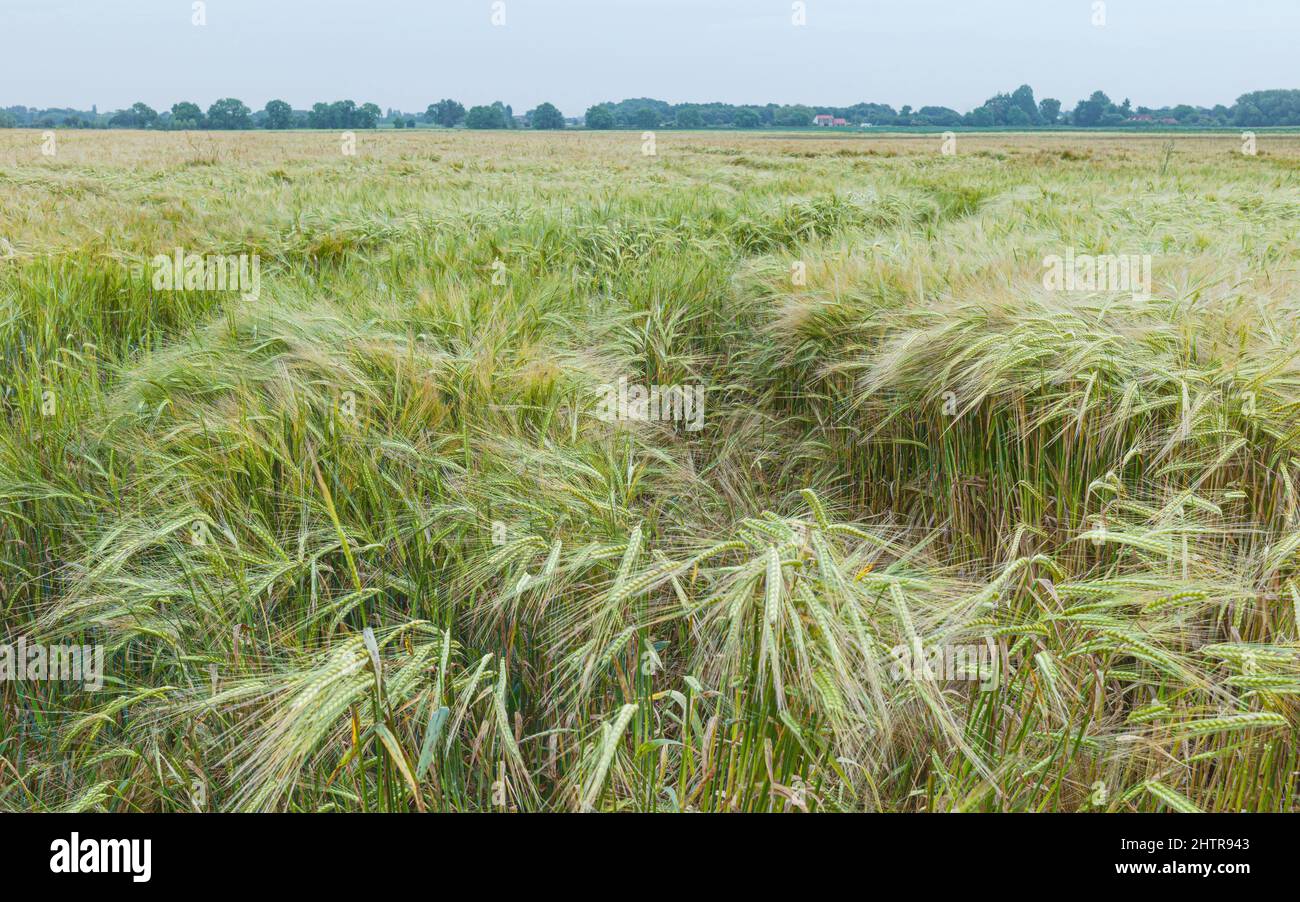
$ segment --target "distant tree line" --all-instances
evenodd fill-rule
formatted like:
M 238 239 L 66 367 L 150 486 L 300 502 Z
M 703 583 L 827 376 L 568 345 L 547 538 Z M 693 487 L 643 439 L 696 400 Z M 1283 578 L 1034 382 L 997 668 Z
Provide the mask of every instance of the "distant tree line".
M 795 105 L 673 104 L 647 97 L 598 104 L 588 109 L 580 123 L 591 129 L 716 128 L 747 129 L 809 127 L 825 116 L 845 127 L 981 127 L 1029 128 L 1064 127 L 1136 128 L 1156 126 L 1220 127 L 1300 126 L 1300 90 L 1264 90 L 1241 95 L 1233 106 L 1198 107 L 1184 104 L 1163 108 L 1134 107 L 1127 98 L 1118 104 L 1100 90 L 1066 110 L 1057 98 L 1037 100 L 1030 85 L 1022 85 L 1009 94 L 999 93 L 965 114 L 944 106 L 901 107 L 865 102 L 846 107 Z M 62 108 L 38 109 L 19 106 L 0 109 L 0 127 L 116 128 L 182 130 L 292 129 L 332 129 L 415 128 L 421 121 L 430 127 L 482 129 L 561 129 L 580 120 L 568 120 L 552 103 L 543 103 L 519 117 L 503 102 L 467 107 L 449 98 L 429 105 L 423 114 L 408 113 L 350 100 L 317 103 L 309 110 L 295 110 L 284 100 L 273 100 L 256 113 L 237 98 L 224 98 L 203 109 L 193 102 L 180 102 L 159 113 L 143 102 L 109 113 Z
M 1133 107 L 1128 99 L 1117 105 L 1103 91 L 1097 91 L 1068 111 L 1057 98 L 1036 99 L 1031 86 L 1024 84 L 1009 94 L 999 93 L 965 114 L 943 106 L 924 106 L 914 110 L 909 104 L 897 110 L 887 104 L 861 103 L 846 107 L 795 105 L 672 104 L 646 97 L 594 105 L 585 112 L 585 124 L 592 129 L 677 127 L 682 128 L 759 128 L 812 126 L 819 115 L 844 120 L 844 126 L 921 127 L 997 127 L 1020 128 L 1063 127 L 1138 128 L 1155 125 L 1173 125 L 1197 127 L 1243 127 L 1300 126 L 1300 90 L 1269 90 L 1243 94 L 1233 106 L 1197 107 L 1186 105 L 1159 108 Z
M 86 111 L 64 108 L 39 109 L 17 106 L 0 110 L 0 127 L 126 128 L 159 130 L 319 129 L 341 130 L 374 129 L 386 124 L 394 128 L 416 128 L 420 120 L 433 126 L 496 129 L 524 128 L 563 129 L 568 123 L 558 108 L 545 102 L 522 116 L 515 116 L 512 107 L 499 101 L 489 106 L 474 106 L 467 110 L 461 103 L 447 98 L 429 106 L 423 115 L 390 109 L 385 112 L 373 103 L 356 104 L 353 100 L 315 103 L 310 110 L 296 110 L 283 100 L 270 100 L 263 110 L 255 112 L 237 98 L 225 98 L 210 105 L 206 112 L 194 102 L 179 102 L 161 113 L 141 101 L 126 109 L 100 114 L 97 109 Z

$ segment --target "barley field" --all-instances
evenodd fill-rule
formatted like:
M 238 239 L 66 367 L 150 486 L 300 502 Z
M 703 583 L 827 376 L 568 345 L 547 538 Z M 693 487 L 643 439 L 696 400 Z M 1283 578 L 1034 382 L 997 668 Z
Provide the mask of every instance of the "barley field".
M 60 132 L 52 149 L 37 131 L 0 131 L 0 641 L 103 648 L 102 687 L 41 678 L 0 681 L 0 809 L 31 811 L 1296 811 L 1300 763 L 1300 136 L 1263 135 L 1250 155 L 1238 135 L 960 134 L 944 153 L 939 135 L 826 137 L 811 134 L 374 132 L 346 152 L 336 133 L 227 134 Z M 1150 292 L 1048 286 L 1043 261 L 1068 254 L 1149 258 Z M 158 285 L 158 260 L 182 254 L 247 256 L 261 267 L 256 291 Z

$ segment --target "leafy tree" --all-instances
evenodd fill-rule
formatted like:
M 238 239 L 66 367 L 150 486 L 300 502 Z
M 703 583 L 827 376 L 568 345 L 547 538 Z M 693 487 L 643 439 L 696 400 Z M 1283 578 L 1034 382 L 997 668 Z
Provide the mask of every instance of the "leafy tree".
M 1261 109 L 1254 102 L 1244 102 L 1238 101 L 1234 118 L 1234 124 L 1238 126 L 1255 127 L 1262 125 L 1267 121 Z
M 352 99 L 332 102 L 329 106 L 330 128 L 336 128 L 347 129 L 357 127 L 357 108 L 355 103 Z
M 158 117 L 158 113 L 150 107 L 142 102 L 136 102 L 131 108 L 131 112 L 135 119 L 136 123 L 136 127 L 145 128 L 153 128 L 157 123 Z
M 653 107 L 643 107 L 633 113 L 631 121 L 636 128 L 643 129 L 651 129 L 655 128 L 659 125 L 660 119 L 659 113 Z
M 1035 100 L 1033 90 L 1028 84 L 1023 84 L 1012 93 L 1010 99 L 1012 108 L 1017 108 L 1025 114 L 1022 122 L 1019 116 L 1015 117 L 1017 121 L 1010 121 L 1010 111 L 1008 111 L 1009 124 L 1024 125 L 1041 125 L 1041 116 L 1038 105 Z
M 210 129 L 227 130 L 246 129 L 251 127 L 250 110 L 244 103 L 234 98 L 225 98 L 213 103 L 208 109 L 206 127 Z
M 205 127 L 205 119 L 201 109 L 198 105 L 191 102 L 178 102 L 171 107 L 172 118 L 172 127 L 176 129 L 197 129 Z
M 372 129 L 377 127 L 378 121 L 382 116 L 382 112 L 378 106 L 372 103 L 367 103 L 358 107 L 353 100 L 342 100 L 331 103 L 317 102 L 308 113 L 307 127 L 318 129 Z
M 1048 125 L 1055 124 L 1060 117 L 1061 102 L 1053 98 L 1045 98 L 1039 102 L 1039 114 L 1040 120 L 1043 124 Z
M 551 130 L 563 129 L 565 125 L 564 117 L 558 108 L 548 102 L 544 102 L 529 113 L 532 129 Z
M 739 128 L 751 129 L 760 127 L 761 123 L 761 118 L 757 112 L 749 109 L 741 109 L 736 114 L 733 120 L 734 125 Z
M 898 117 L 897 112 L 889 105 L 870 103 L 860 103 L 845 110 L 846 118 L 874 125 L 887 125 L 895 123 Z
M 1300 125 L 1300 90 L 1290 89 L 1274 89 L 1247 93 L 1238 98 L 1237 102 L 1239 125 L 1262 125 L 1291 126 Z
M 353 127 L 365 129 L 373 129 L 377 127 L 378 120 L 382 117 L 382 112 L 375 103 L 364 103 L 354 114 Z
M 773 121 L 775 125 L 785 127 L 806 127 L 812 124 L 814 112 L 811 108 L 801 105 L 789 105 L 778 108 L 774 116 Z
M 110 128 L 148 128 L 153 126 L 157 123 L 158 115 L 154 110 L 142 102 L 138 102 L 128 109 L 118 111 L 110 117 L 108 124 Z M 59 124 L 67 125 L 69 117 L 65 116 Z
M 445 99 L 429 106 L 425 115 L 427 121 L 434 122 L 444 127 L 454 127 L 467 117 L 465 107 L 460 103 L 450 99 Z
M 606 130 L 615 128 L 615 118 L 613 112 L 607 104 L 594 105 L 586 111 L 584 118 L 587 127 L 591 129 Z
M 474 106 L 468 112 L 465 119 L 466 127 L 472 129 L 503 129 L 507 127 L 503 110 L 497 106 Z
M 664 101 L 643 97 L 627 99 L 614 103 L 604 104 L 610 108 L 618 125 L 632 127 L 637 127 L 637 118 L 642 109 L 649 109 L 653 111 L 656 117 L 655 125 L 674 120 L 676 108 Z
M 0 128 L 13 128 L 17 127 L 17 120 L 13 115 L 6 111 L 0 109 Z
M 946 107 L 927 106 L 922 108 L 916 113 L 915 118 L 925 125 L 948 127 L 962 125 L 962 116 L 954 110 Z
M 322 102 L 316 102 L 308 114 L 307 124 L 309 128 L 320 129 L 333 128 L 332 121 L 333 116 L 330 104 Z
M 1105 93 L 1101 91 L 1095 91 L 1088 100 L 1082 100 L 1077 104 L 1072 117 L 1073 124 L 1086 127 L 1098 125 L 1103 115 L 1111 110 L 1113 104 Z
M 730 105 L 716 102 L 702 105 L 693 105 L 701 114 L 705 127 L 724 126 L 732 125 L 737 109 Z
M 267 103 L 265 108 L 266 120 L 266 128 L 279 130 L 291 128 L 293 119 L 293 112 L 291 106 L 283 100 L 272 100 Z
M 999 93 L 985 101 L 983 105 L 976 110 L 971 111 L 967 118 L 970 124 L 981 126 L 1004 126 L 1009 124 L 1010 109 L 1014 106 L 1011 95 Z
M 702 128 L 704 124 L 703 118 L 699 110 L 692 107 L 688 107 L 679 111 L 676 115 L 676 125 L 678 128 L 691 129 L 695 129 Z

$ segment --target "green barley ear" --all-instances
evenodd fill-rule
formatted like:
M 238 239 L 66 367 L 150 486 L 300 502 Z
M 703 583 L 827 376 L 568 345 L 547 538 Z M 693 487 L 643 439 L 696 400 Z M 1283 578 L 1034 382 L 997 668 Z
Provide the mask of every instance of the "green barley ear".
M 629 577 L 641 550 L 642 530 L 641 525 L 637 525 L 630 534 L 618 568 L 611 592 L 615 595 L 619 594 Z
M 1292 601 L 1293 623 L 1296 637 L 1300 640 L 1300 591 L 1294 579 L 1288 579 L 1286 585 Z
M 591 776 L 584 786 L 579 803 L 579 810 L 585 812 L 593 811 L 603 788 L 612 762 L 617 751 L 618 744 L 627 726 L 638 709 L 638 705 L 630 702 L 622 707 L 612 723 L 606 722 L 601 724 L 601 738 L 595 752 L 595 767 Z
M 1258 729 L 1281 728 L 1289 726 L 1289 721 L 1282 715 L 1269 712 L 1251 712 L 1242 714 L 1188 721 L 1171 726 L 1176 736 L 1195 737 L 1221 733 L 1233 733 Z
M 1193 802 L 1185 796 L 1160 782 L 1152 780 L 1142 784 L 1146 792 L 1175 811 L 1182 813 L 1201 813 L 1201 809 Z
M 768 550 L 766 568 L 765 618 L 769 627 L 776 626 L 783 588 L 781 557 L 777 549 L 773 547 Z
M 84 813 L 90 811 L 102 811 L 104 804 L 112 794 L 113 781 L 105 781 L 91 785 L 57 809 L 57 813 L 73 814 Z
M 825 529 L 829 527 L 830 523 L 827 517 L 825 509 L 821 501 L 816 494 L 811 488 L 805 488 L 801 490 L 801 494 L 813 515 L 819 527 Z

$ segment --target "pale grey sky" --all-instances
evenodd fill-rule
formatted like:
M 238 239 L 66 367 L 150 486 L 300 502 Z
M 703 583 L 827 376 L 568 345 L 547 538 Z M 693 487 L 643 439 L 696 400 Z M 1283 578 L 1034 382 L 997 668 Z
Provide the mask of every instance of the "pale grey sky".
M 1029 82 L 1039 97 L 1055 96 L 1069 106 L 1097 88 L 1140 105 L 1230 103 L 1246 90 L 1300 87 L 1300 0 L 1105 0 L 1105 26 L 1093 25 L 1095 0 L 804 0 L 807 25 L 795 26 L 793 0 L 503 0 L 505 25 L 493 25 L 495 0 L 206 0 L 206 26 L 193 26 L 193 0 L 0 0 L 0 105 L 120 108 L 140 99 L 161 110 L 182 99 L 206 105 L 221 97 L 237 96 L 256 110 L 277 96 L 302 109 L 319 100 L 351 99 L 414 112 L 447 95 L 468 105 L 503 100 L 520 113 L 547 99 L 573 117 L 595 102 L 648 95 L 669 101 L 848 105 L 860 101 L 953 107 L 964 112 L 993 94 Z

